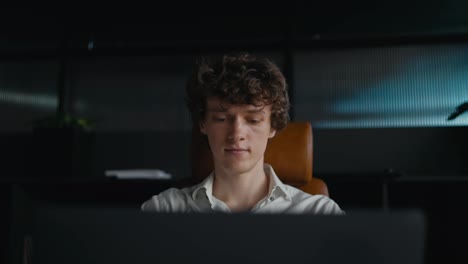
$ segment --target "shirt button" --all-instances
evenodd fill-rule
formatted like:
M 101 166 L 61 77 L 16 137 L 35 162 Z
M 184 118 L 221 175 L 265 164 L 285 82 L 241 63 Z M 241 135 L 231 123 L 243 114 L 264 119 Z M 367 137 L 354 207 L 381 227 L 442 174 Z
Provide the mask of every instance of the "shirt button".
M 269 198 L 270 201 L 273 201 L 274 199 L 273 195 L 272 197 Z

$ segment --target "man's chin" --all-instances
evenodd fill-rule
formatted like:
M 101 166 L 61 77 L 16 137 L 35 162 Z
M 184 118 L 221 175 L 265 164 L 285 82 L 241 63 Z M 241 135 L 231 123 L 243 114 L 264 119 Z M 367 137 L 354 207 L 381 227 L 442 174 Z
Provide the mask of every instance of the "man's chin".
M 252 170 L 253 168 L 253 166 L 252 165 L 245 162 L 240 162 L 232 163 L 232 162 L 228 164 L 225 164 L 224 169 L 230 174 L 243 174 L 248 172 Z

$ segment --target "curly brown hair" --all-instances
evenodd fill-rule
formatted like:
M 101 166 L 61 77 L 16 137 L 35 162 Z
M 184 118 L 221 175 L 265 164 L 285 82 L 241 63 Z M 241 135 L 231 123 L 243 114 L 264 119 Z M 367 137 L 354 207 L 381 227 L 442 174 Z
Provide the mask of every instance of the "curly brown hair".
M 199 121 L 204 119 L 206 111 L 206 103 L 208 98 L 213 97 L 219 98 L 223 102 L 230 104 L 247 104 L 259 106 L 264 105 L 272 105 L 271 112 L 271 127 L 276 130 L 279 131 L 285 127 L 289 119 L 289 100 L 286 81 L 280 70 L 274 63 L 267 59 L 263 58 L 257 58 L 247 53 L 240 53 L 233 55 L 224 55 L 222 58 L 212 61 L 205 57 L 198 62 L 195 70 L 187 83 L 186 92 L 186 100 L 188 108 L 191 114 L 194 125 L 198 125 Z

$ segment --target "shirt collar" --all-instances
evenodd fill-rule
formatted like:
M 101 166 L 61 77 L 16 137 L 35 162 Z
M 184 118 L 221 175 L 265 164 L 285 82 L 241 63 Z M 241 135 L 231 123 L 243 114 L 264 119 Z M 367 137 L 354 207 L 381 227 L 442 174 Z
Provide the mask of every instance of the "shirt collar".
M 192 194 L 192 199 L 195 200 L 196 200 L 197 197 L 202 194 L 205 194 L 211 204 L 213 204 L 212 195 L 213 197 L 213 188 L 214 172 L 212 172 L 208 177 L 199 184 L 197 185 Z
M 283 196 L 288 200 L 292 199 L 287 190 L 285 185 L 284 185 L 276 174 L 271 165 L 264 163 L 264 170 L 267 176 L 269 176 L 269 192 L 268 197 L 274 197 L 274 199 Z M 200 194 L 205 194 L 211 204 L 214 204 L 212 199 L 213 195 L 213 188 L 214 172 L 212 172 L 206 179 L 196 186 L 192 194 L 192 198 L 195 200 Z
M 282 196 L 286 198 L 288 200 L 292 200 L 292 199 L 288 192 L 286 187 L 278 177 L 270 164 L 265 163 L 264 166 L 264 170 L 267 175 L 269 175 L 270 179 L 269 184 L 269 193 L 268 197 L 274 197 L 274 200 L 275 199 Z

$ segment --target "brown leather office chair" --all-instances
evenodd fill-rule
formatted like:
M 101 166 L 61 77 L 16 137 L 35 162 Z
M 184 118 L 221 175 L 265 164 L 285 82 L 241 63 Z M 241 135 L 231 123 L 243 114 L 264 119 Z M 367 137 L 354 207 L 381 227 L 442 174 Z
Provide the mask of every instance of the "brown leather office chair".
M 312 146 L 312 130 L 310 122 L 290 122 L 286 127 L 272 138 L 268 144 L 265 155 L 265 162 L 271 165 L 280 179 L 285 183 L 296 187 L 310 194 L 321 194 L 329 196 L 327 185 L 320 179 L 312 178 Z M 197 129 L 192 129 L 191 158 L 192 176 L 194 180 L 199 181 L 210 174 L 214 168 L 211 152 L 203 134 Z

